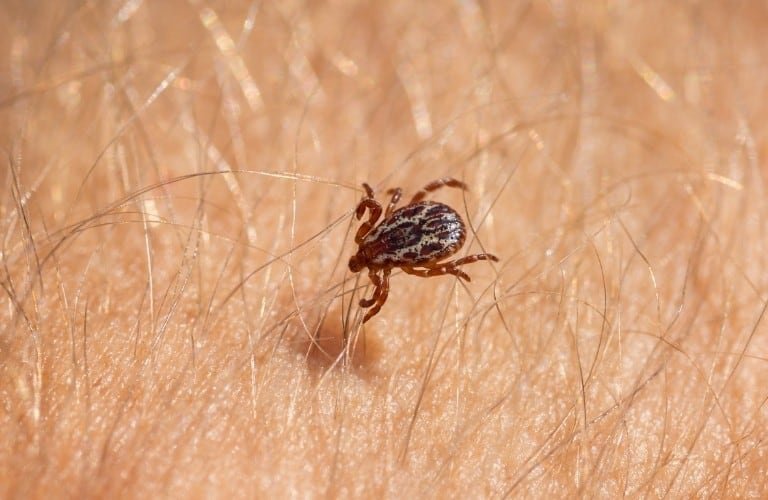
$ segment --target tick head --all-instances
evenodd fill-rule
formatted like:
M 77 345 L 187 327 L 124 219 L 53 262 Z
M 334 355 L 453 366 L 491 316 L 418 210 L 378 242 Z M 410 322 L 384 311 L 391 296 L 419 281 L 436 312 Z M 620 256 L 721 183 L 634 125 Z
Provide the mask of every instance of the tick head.
M 365 266 L 364 260 L 357 254 L 351 257 L 349 261 L 349 269 L 353 272 L 358 272 L 364 268 Z

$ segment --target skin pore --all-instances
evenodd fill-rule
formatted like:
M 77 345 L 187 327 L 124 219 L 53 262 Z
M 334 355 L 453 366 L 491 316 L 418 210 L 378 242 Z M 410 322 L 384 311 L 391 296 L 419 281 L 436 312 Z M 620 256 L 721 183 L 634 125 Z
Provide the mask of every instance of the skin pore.
M 0 497 L 243 497 L 290 496 L 367 497 L 765 497 L 768 492 L 768 386 L 765 158 L 768 153 L 766 7 L 759 2 L 677 3 L 498 1 L 428 2 L 125 2 L 10 2 L 0 9 L 0 143 L 2 147 L 0 353 Z M 367 274 L 348 272 L 364 181 L 386 205 L 388 188 L 402 187 L 404 200 L 433 179 L 448 176 L 464 181 L 470 190 L 442 189 L 428 196 L 456 209 L 467 223 L 468 239 L 457 257 L 489 251 L 501 260 L 468 265 L 469 284 L 450 276 L 419 278 L 393 269 L 387 303 L 364 327 L 358 301 L 372 292 Z

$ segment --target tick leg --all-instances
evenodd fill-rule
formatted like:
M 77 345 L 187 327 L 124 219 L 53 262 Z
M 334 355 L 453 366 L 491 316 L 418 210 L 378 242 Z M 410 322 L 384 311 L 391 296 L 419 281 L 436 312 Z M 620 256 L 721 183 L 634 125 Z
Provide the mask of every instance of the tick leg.
M 378 313 L 388 297 L 389 287 L 389 277 L 392 269 L 385 269 L 380 283 L 382 285 L 377 290 L 379 293 L 374 307 L 368 311 L 363 320 L 363 324 L 366 322 Z
M 463 190 L 469 190 L 466 184 L 453 178 L 445 177 L 446 178 L 441 178 L 431 182 L 425 186 L 413 196 L 410 203 L 415 203 L 424 199 L 427 194 L 428 193 L 445 186 L 460 188 Z
M 467 256 L 451 261 L 437 264 L 433 269 L 443 271 L 443 273 L 453 274 L 462 278 L 467 281 L 471 281 L 468 275 L 457 268 L 460 266 L 482 260 L 488 260 L 497 262 L 499 259 L 494 255 L 486 253 L 478 254 Z
M 359 305 L 364 308 L 367 308 L 371 306 L 378 300 L 381 293 L 381 280 L 377 274 L 373 271 L 369 271 L 369 277 L 373 284 L 375 288 L 372 297 L 368 299 L 362 299 L 359 301 Z
M 385 219 L 389 217 L 394 210 L 397 203 L 400 199 L 402 195 L 402 189 L 398 188 L 395 188 L 387 190 L 387 194 L 392 194 L 391 200 L 386 210 L 385 215 Z
M 402 268 L 406 273 L 421 277 L 429 277 L 450 274 L 454 275 L 469 282 L 471 279 L 466 273 L 459 269 L 459 266 L 482 260 L 498 261 L 499 259 L 494 255 L 485 253 L 467 256 L 453 261 L 446 262 L 429 265 L 425 265 L 426 269 L 417 269 L 406 267 Z
M 486 260 L 497 262 L 499 261 L 498 257 L 492 254 L 486 253 L 481 253 L 483 254 L 478 254 L 466 256 L 452 261 L 441 263 L 438 265 L 441 267 L 457 267 L 463 265 L 472 263 L 477 261 Z
M 356 217 L 361 220 L 367 208 L 370 212 L 369 219 L 360 226 L 355 237 L 355 241 L 358 245 L 361 244 L 363 239 L 368 232 L 372 229 L 382 213 L 382 207 L 374 198 L 364 198 L 358 205 L 356 211 Z
M 453 267 L 447 267 L 442 266 L 438 267 L 425 269 L 418 269 L 403 267 L 403 271 L 409 274 L 425 278 L 430 277 L 451 274 L 456 276 L 469 282 L 471 279 L 468 275 L 461 270 Z

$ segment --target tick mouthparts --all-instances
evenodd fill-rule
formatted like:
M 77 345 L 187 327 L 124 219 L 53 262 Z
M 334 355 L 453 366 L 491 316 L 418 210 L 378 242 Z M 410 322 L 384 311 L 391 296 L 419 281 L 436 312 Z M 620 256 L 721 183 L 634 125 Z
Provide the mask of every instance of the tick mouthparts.
M 364 267 L 363 263 L 361 259 L 359 259 L 357 255 L 354 255 L 350 257 L 349 264 L 348 263 L 349 269 L 353 272 L 358 272 Z

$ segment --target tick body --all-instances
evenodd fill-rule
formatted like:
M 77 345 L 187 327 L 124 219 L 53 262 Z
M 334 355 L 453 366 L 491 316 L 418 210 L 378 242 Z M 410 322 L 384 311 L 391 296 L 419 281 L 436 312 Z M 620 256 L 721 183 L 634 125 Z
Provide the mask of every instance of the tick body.
M 367 209 L 370 213 L 368 220 L 361 225 L 356 234 L 355 241 L 358 245 L 358 252 L 350 258 L 349 267 L 352 272 L 358 272 L 367 267 L 370 278 L 375 287 L 372 298 L 360 300 L 360 307 L 371 308 L 364 317 L 363 323 L 378 313 L 388 297 L 390 275 L 393 268 L 400 268 L 407 273 L 421 277 L 427 277 L 451 274 L 470 282 L 470 277 L 458 267 L 480 260 L 499 261 L 495 255 L 485 253 L 473 255 L 446 262 L 441 261 L 461 250 L 466 238 L 466 227 L 461 217 L 453 208 L 441 203 L 423 200 L 427 193 L 444 186 L 467 189 L 466 184 L 451 178 L 442 178 L 430 183 L 414 195 L 409 204 L 399 209 L 394 210 L 403 192 L 399 187 L 386 192 L 392 196 L 381 223 L 375 225 L 382 214 L 382 206 L 375 200 L 372 188 L 367 184 L 362 184 L 367 194 L 357 206 L 356 217 L 361 220 Z

